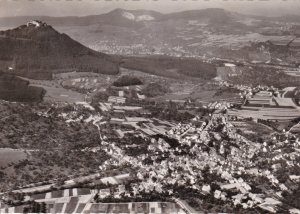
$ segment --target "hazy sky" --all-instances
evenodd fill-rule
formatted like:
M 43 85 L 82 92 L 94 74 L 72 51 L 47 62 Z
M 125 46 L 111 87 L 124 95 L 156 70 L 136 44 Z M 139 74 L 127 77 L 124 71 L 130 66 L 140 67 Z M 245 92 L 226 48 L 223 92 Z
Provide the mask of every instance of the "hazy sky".
M 108 12 L 116 8 L 133 9 L 141 9 L 154 10 L 165 13 L 186 10 L 209 8 L 213 7 L 216 8 L 225 8 L 225 9 L 237 12 L 260 15 L 266 15 L 273 16 L 287 14 L 299 14 L 300 8 L 300 0 L 0 0 L 0 16 L 42 15 L 55 16 L 79 16 L 99 14 Z

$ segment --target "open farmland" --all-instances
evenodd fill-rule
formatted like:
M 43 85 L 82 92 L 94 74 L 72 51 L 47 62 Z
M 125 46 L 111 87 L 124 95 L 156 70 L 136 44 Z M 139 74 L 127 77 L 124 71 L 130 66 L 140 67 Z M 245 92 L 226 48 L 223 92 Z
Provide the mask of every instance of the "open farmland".
M 65 102 L 69 103 L 82 102 L 84 101 L 84 94 L 80 94 L 80 93 L 65 89 L 66 88 L 59 88 L 44 86 L 39 86 L 42 87 L 46 90 L 46 93 L 43 100 L 48 101 Z M 40 85 L 35 85 L 38 86 Z
M 83 93 L 89 92 L 90 93 L 95 93 L 103 91 L 113 84 L 116 80 L 122 76 L 130 75 L 139 78 L 145 85 L 154 82 L 159 82 L 163 84 L 172 83 L 176 83 L 176 80 L 168 78 L 169 77 L 164 77 L 153 75 L 140 71 L 123 68 L 120 68 L 120 75 L 110 75 L 98 74 L 87 72 L 72 72 L 61 74 L 56 74 L 54 79 L 58 84 L 67 89 L 78 92 Z M 120 88 L 125 88 L 123 87 L 117 87 Z M 140 87 L 143 88 L 143 86 Z
M 70 73 L 56 74 L 54 78 L 57 82 L 58 82 L 65 88 L 84 93 L 88 91 L 89 92 L 93 92 L 100 91 L 109 86 L 111 82 L 115 80 L 118 76 L 105 75 L 101 74 L 97 74 L 89 72 L 68 72 Z
M 248 107 L 244 107 L 241 109 L 232 109 L 228 111 L 228 115 L 233 116 L 244 118 L 262 119 L 266 120 L 281 121 L 291 120 L 300 117 L 300 109 L 298 108 L 268 108 L 252 107 L 246 106 Z
M 251 136 L 264 138 L 264 137 L 268 138 L 270 135 L 270 134 L 274 132 L 273 129 L 263 124 L 258 123 L 251 121 L 232 121 L 232 123 L 236 129 L 240 131 L 242 135 L 246 136 Z
M 141 87 L 142 91 L 148 84 L 150 84 L 154 82 L 163 85 L 168 88 L 169 91 L 170 92 L 162 96 L 155 97 L 154 99 L 159 101 L 185 99 L 189 98 L 196 99 L 200 99 L 205 102 L 209 102 L 217 100 L 222 100 L 229 99 L 235 102 L 239 99 L 238 93 L 235 92 L 233 93 L 227 90 L 220 89 L 220 92 L 216 86 L 217 85 L 212 86 L 208 83 L 202 80 L 197 78 L 185 77 L 181 80 L 176 79 L 165 76 L 159 76 L 149 73 L 141 71 L 124 68 L 121 67 L 120 74 L 115 76 L 99 74 L 89 73 L 75 72 L 60 74 L 55 75 L 55 81 L 60 84 L 57 88 L 61 88 L 61 86 L 66 89 L 68 89 L 75 92 L 79 92 L 79 94 L 85 94 L 88 92 L 92 94 L 103 91 L 108 87 L 112 85 L 114 81 L 121 76 L 130 75 L 134 76 L 142 80 L 143 84 Z M 48 94 L 59 98 L 59 100 L 65 98 L 66 99 L 70 99 L 62 94 L 63 98 L 61 98 L 59 92 L 57 92 L 56 96 L 51 93 L 52 90 L 57 91 L 57 90 L 50 88 L 51 90 L 46 95 L 46 100 Z M 69 95 L 71 100 L 73 95 Z
M 295 70 L 296 69 L 293 70 L 292 69 L 284 71 L 287 75 L 296 77 L 300 77 L 300 70 L 299 69 Z
M 253 64 L 252 66 L 245 66 L 240 68 L 239 66 L 238 70 L 241 71 L 236 75 L 230 77 L 229 79 L 231 83 L 235 84 L 250 85 L 254 86 L 261 85 L 271 86 L 279 88 L 283 88 L 291 86 L 295 86 L 296 87 L 300 85 L 300 80 L 299 76 L 291 76 L 286 73 L 285 72 L 282 68 L 277 66 L 277 67 L 266 65 L 268 64 L 260 65 L 262 66 Z
M 225 88 L 220 87 L 210 82 L 196 82 L 192 81 L 188 82 L 186 81 L 184 82 L 178 81 L 170 84 L 170 90 L 171 92 L 159 97 L 154 99 L 159 101 L 170 100 L 179 100 L 192 99 L 196 100 L 205 105 L 206 105 L 212 102 L 219 101 L 227 101 L 233 103 L 240 103 L 241 99 L 238 91 L 229 90 Z
M 25 78 L 21 78 L 28 81 L 29 81 L 31 87 L 41 88 L 45 90 L 45 94 L 43 98 L 44 101 L 65 102 L 70 103 L 80 102 L 83 102 L 85 98 L 85 95 L 69 89 L 62 87 L 58 82 L 46 80 L 34 80 Z

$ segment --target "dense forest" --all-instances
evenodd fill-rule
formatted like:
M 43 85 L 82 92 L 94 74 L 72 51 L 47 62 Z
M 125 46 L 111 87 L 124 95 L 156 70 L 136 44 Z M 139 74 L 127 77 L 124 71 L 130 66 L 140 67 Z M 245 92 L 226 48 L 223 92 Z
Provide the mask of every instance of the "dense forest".
M 31 26 L 24 26 L 11 30 L 5 31 L 0 31 L 0 65 L 0 69 L 6 70 L 8 67 L 12 67 L 17 74 L 35 79 L 50 79 L 51 75 L 48 74 L 70 71 L 93 72 L 107 74 L 119 74 L 119 67 L 117 62 L 114 62 L 110 56 L 92 50 L 75 41 L 65 34 L 61 34 L 48 25 L 36 28 Z
M 113 84 L 114 86 L 119 87 L 130 86 L 137 85 L 141 85 L 143 84 L 141 80 L 137 77 L 129 75 L 125 75 L 123 76 L 122 76 L 116 80 Z
M 9 148 L 23 150 L 26 154 L 26 159 L 18 161 L 18 160 L 0 168 L 0 192 L 25 184 L 39 182 L 57 178 L 64 179 L 71 175 L 77 175 L 94 173 L 102 163 L 109 158 L 103 150 L 95 152 L 84 149 L 88 147 L 92 148 L 99 145 L 99 137 L 97 128 L 90 123 L 86 123 L 80 122 L 67 124 L 59 115 L 62 113 L 69 113 L 73 111 L 74 107 L 70 105 L 55 108 L 51 107 L 51 103 L 34 103 L 22 104 L 17 102 L 13 103 L 0 101 L 0 125 L 1 129 L 0 136 L 0 148 Z M 86 119 L 89 114 L 89 110 L 79 107 L 76 111 Z M 47 117 L 39 116 L 36 112 L 45 112 L 50 110 L 51 116 Z
M 29 86 L 29 82 L 13 75 L 7 74 L 0 72 L 0 99 L 1 99 L 9 101 L 30 102 L 41 102 L 46 91 L 42 88 L 31 86 Z
M 168 86 L 160 84 L 159 82 L 149 83 L 142 91 L 144 95 L 145 94 L 148 97 L 152 97 L 161 96 L 171 91 L 170 90 L 168 87 Z
M 151 74 L 155 75 L 168 77 L 175 78 L 181 78 L 185 76 L 189 77 L 193 77 L 200 78 L 205 80 L 209 80 L 213 78 L 217 75 L 215 66 L 197 59 L 187 58 L 180 58 L 160 56 L 158 57 L 130 57 L 122 59 L 122 67 L 130 69 L 137 70 Z

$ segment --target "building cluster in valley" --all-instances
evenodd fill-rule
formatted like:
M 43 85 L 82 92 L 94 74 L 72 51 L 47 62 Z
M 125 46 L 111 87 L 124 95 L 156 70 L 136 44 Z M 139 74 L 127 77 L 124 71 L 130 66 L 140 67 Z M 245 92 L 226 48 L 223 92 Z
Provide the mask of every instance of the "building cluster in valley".
M 141 212 L 154 213 L 193 213 L 202 211 L 190 207 L 188 203 L 191 198 L 199 200 L 205 204 L 211 202 L 221 205 L 230 204 L 233 208 L 246 210 L 261 209 L 273 213 L 283 210 L 292 213 L 300 212 L 296 207 L 286 204 L 285 196 L 293 193 L 300 186 L 300 142 L 296 132 L 300 130 L 300 124 L 296 124 L 288 130 L 270 132 L 269 137 L 261 142 L 248 138 L 238 129 L 236 124 L 251 120 L 254 124 L 258 124 L 259 120 L 272 121 L 288 121 L 298 118 L 300 114 L 299 99 L 299 89 L 295 87 L 288 87 L 281 90 L 271 87 L 260 86 L 254 87 L 242 85 L 234 85 L 218 79 L 220 86 L 240 91 L 240 101 L 234 102 L 223 100 L 201 105 L 190 99 L 186 100 L 166 100 L 165 104 L 186 105 L 188 110 L 196 112 L 191 119 L 179 123 L 172 119 L 164 119 L 152 116 L 156 103 L 148 109 L 146 103 L 147 97 L 143 95 L 139 86 L 133 86 L 137 96 L 134 101 L 126 95 L 124 88 L 114 88 L 114 92 L 96 103 L 82 102 L 77 102 L 57 114 L 53 113 L 53 108 L 60 108 L 52 104 L 50 109 L 45 112 L 36 112 L 38 117 L 50 117 L 56 115 L 70 127 L 74 123 L 92 124 L 99 140 L 97 147 L 87 148 L 82 150 L 96 153 L 100 150 L 105 152 L 110 158 L 99 166 L 99 173 L 82 178 L 67 180 L 60 186 L 62 190 L 52 190 L 58 185 L 54 183 L 33 187 L 28 195 L 28 188 L 19 188 L 18 193 L 25 193 L 25 202 L 34 201 L 38 203 L 45 203 L 47 211 L 53 213 L 137 213 Z M 0 207 L 0 213 L 13 213 L 24 209 L 26 205 L 12 206 L 3 203 Z M 113 170 L 122 170 L 130 168 L 130 173 L 105 177 L 101 177 L 100 172 L 109 172 Z M 227 62 L 225 72 L 231 71 L 230 75 L 234 75 L 235 66 Z M 160 200 L 155 198 L 149 201 L 139 202 L 145 196 L 161 196 Z M 90 188 L 80 188 L 75 186 L 84 182 L 90 185 Z M 9 196 L 4 193 L 1 197 L 6 203 Z M 286 171 L 292 172 L 287 176 Z
M 298 87 L 288 87 L 281 90 L 276 89 L 272 88 L 264 88 L 253 90 L 248 90 L 242 95 L 246 97 L 244 105 L 239 109 L 231 109 L 228 113 L 230 116 L 238 118 L 251 118 L 256 120 L 260 119 L 272 121 L 289 121 L 298 118 L 300 114 L 299 91 Z
M 205 195 L 210 194 L 216 199 L 234 204 L 235 206 L 240 205 L 245 209 L 256 207 L 272 212 L 276 212 L 278 206 L 282 205 L 282 191 L 291 191 L 298 186 L 297 176 L 290 176 L 286 181 L 279 181 L 277 172 L 283 164 L 292 167 L 298 167 L 300 166 L 297 162 L 300 156 L 299 152 L 300 144 L 299 140 L 294 135 L 287 133 L 277 136 L 275 134 L 271 141 L 261 144 L 250 141 L 236 133 L 233 127 L 225 116 L 221 115 L 213 115 L 209 122 L 196 127 L 192 124 L 180 124 L 169 131 L 167 135 L 178 140 L 178 144 L 171 143 L 162 138 L 152 140 L 146 153 L 136 157 L 132 157 L 126 156 L 119 147 L 117 143 L 113 144 L 108 144 L 110 154 L 117 158 L 120 164 L 129 163 L 134 167 L 139 168 L 137 176 L 141 182 L 132 185 L 134 194 L 139 194 L 139 192 L 147 192 L 156 191 L 162 193 L 171 195 L 177 190 L 172 188 L 165 189 L 166 186 L 181 185 L 199 191 L 199 193 Z M 208 167 L 208 173 L 215 173 L 217 179 L 210 183 L 205 183 L 205 175 L 204 171 L 206 166 Z M 270 182 L 269 184 L 263 183 L 256 184 L 251 178 L 252 177 Z M 280 151 L 288 148 L 292 151 L 288 154 L 282 155 Z M 258 162 L 267 162 L 267 166 L 260 166 Z

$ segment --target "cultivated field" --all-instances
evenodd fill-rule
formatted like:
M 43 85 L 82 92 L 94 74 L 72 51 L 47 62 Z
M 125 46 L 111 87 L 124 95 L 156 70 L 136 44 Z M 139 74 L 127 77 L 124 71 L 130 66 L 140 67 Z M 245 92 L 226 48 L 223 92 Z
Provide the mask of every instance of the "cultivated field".
M 274 133 L 273 129 L 265 125 L 251 121 L 239 122 L 241 121 L 231 121 L 235 128 L 241 130 L 242 132 L 243 133 L 247 135 L 257 135 L 261 137 L 268 137 L 273 131 Z
M 261 119 L 268 120 L 273 120 L 282 121 L 291 120 L 300 117 L 300 110 L 296 108 L 270 108 L 250 107 L 244 107 L 241 109 L 233 109 L 229 111 L 228 112 L 229 115 L 234 116 L 245 118 Z

